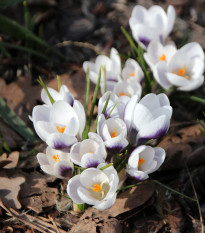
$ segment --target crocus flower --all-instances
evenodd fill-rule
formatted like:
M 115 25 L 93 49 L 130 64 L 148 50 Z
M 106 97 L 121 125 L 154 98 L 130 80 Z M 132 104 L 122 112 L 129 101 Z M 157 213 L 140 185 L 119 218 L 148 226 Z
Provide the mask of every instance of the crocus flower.
M 140 82 L 139 84 L 136 80 L 130 79 L 132 80 L 125 81 L 121 81 L 115 84 L 113 92 L 118 96 L 118 101 L 122 102 L 126 105 L 127 103 L 133 95 L 138 95 L 138 99 L 140 99 L 142 91 L 142 86 L 141 88 Z
M 51 106 L 45 105 L 41 105 L 35 106 L 32 113 L 32 117 L 35 130 L 39 137 L 44 141 L 51 147 L 54 149 L 65 149 L 77 142 L 77 135 L 79 134 L 80 128 L 81 123 L 79 122 L 79 118 L 74 108 L 70 106 L 67 102 L 61 100 L 56 102 Z
M 165 89 L 167 89 L 174 85 L 179 90 L 184 91 L 188 91 L 195 90 L 203 84 L 204 78 L 203 74 L 204 72 L 204 54 L 203 50 L 199 44 L 195 42 L 193 42 L 185 45 L 174 54 L 168 63 L 162 61 L 158 63 L 155 67 L 154 72 L 154 76 L 157 82 Z
M 159 62 L 161 61 L 165 62 L 169 62 L 169 61 L 175 53 L 176 53 L 177 49 L 174 43 L 175 42 L 170 42 L 167 44 L 163 46 L 159 41 L 155 40 L 153 40 L 153 42 L 152 40 L 148 46 L 147 50 L 148 51 L 144 53 L 144 58 L 149 66 L 153 70 L 155 65 Z
M 141 143 L 150 139 L 153 139 L 161 137 L 165 135 L 168 129 L 170 124 L 170 120 L 172 113 L 172 108 L 166 95 L 162 94 L 157 95 L 152 93 L 145 96 L 138 102 L 138 96 L 133 96 L 127 104 L 125 109 L 124 116 L 124 120 L 127 126 L 128 132 L 128 140 L 131 145 L 135 146 Z
M 105 162 L 105 160 L 107 156 L 107 154 L 104 143 L 102 139 L 98 134 L 93 133 L 89 132 L 91 133 L 88 133 L 88 139 L 83 140 L 82 142 L 78 142 L 74 144 L 71 148 L 70 153 L 70 157 L 73 162 L 74 163 L 82 167 L 87 168 L 92 167 L 96 167 L 101 163 Z
M 67 153 L 57 150 L 50 148 L 52 147 L 47 147 L 46 152 L 46 154 L 42 153 L 38 153 L 37 155 L 37 159 L 39 163 L 42 170 L 46 173 L 50 175 L 56 176 L 57 178 L 61 178 L 61 179 L 65 178 L 69 178 L 72 176 L 73 172 L 73 164 L 70 159 L 69 153 Z
M 67 87 L 64 85 L 62 85 L 59 92 L 53 89 L 54 88 L 49 88 L 49 87 L 47 88 L 50 94 L 54 101 L 63 100 L 70 104 L 72 106 L 73 106 L 74 98 Z M 41 94 L 41 98 L 44 103 L 48 105 L 52 105 L 48 96 L 45 90 L 46 89 L 42 89 Z
M 97 56 L 95 63 L 87 61 L 86 60 L 83 64 L 83 68 L 86 73 L 89 68 L 89 73 L 90 79 L 92 82 L 96 84 L 98 80 L 98 77 L 100 69 L 102 69 L 101 72 L 101 82 L 102 92 L 103 94 L 104 84 L 104 72 L 102 68 L 104 68 L 106 71 L 106 86 L 108 91 L 113 89 L 113 85 L 120 80 L 121 80 L 120 73 L 121 75 L 121 62 L 119 54 L 116 49 L 112 48 L 111 50 L 110 57 L 104 56 L 106 55 L 101 55 Z
M 156 5 L 151 7 L 147 10 L 142 6 L 138 5 L 136 6 L 135 6 L 132 12 L 129 22 L 132 32 L 134 39 L 139 43 L 142 48 L 146 49 L 150 42 L 154 39 L 155 39 L 163 43 L 171 31 L 173 27 L 175 20 L 175 11 L 173 6 L 169 6 L 166 14 L 164 10 L 160 6 L 156 6 Z
M 109 153 L 116 153 L 120 152 L 128 145 L 127 136 L 127 130 L 126 125 L 122 119 L 118 118 L 113 118 L 105 119 L 105 117 L 102 113 L 98 118 L 97 132 L 102 138 Z
M 137 62 L 133 59 L 130 58 L 126 60 L 125 65 L 122 71 L 122 78 L 124 81 L 133 80 L 138 81 L 136 82 L 141 82 L 144 77 L 144 74 L 141 68 Z
M 119 181 L 117 173 L 113 166 L 111 166 L 103 170 L 98 169 L 106 164 L 101 164 L 96 168 L 89 168 L 85 170 L 79 175 L 74 176 L 68 181 L 67 190 L 69 196 L 75 204 L 81 204 L 86 203 L 93 206 L 95 208 L 100 210 L 104 210 L 109 208 L 115 203 L 117 193 L 116 192 L 118 185 Z
M 159 147 L 152 148 L 151 146 L 147 146 L 143 145 L 138 147 L 131 153 L 131 154 L 128 161 L 127 172 L 128 174 L 138 180 L 143 180 L 149 178 L 148 174 L 152 173 L 159 169 L 159 168 L 162 164 L 164 162 L 166 153 L 165 153 L 164 149 L 163 149 Z
M 115 93 L 108 91 L 107 92 L 103 94 L 103 96 L 99 99 L 98 106 L 98 114 L 99 116 L 102 112 L 104 108 L 106 101 L 110 95 L 109 101 L 106 109 L 104 114 L 106 118 L 109 114 L 109 118 L 123 118 L 123 114 L 125 106 L 125 103 L 119 99 L 119 98 Z

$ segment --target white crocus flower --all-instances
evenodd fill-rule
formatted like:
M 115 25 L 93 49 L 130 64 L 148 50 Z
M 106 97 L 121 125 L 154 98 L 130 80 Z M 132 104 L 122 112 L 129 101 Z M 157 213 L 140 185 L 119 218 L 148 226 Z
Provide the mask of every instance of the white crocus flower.
M 120 152 L 128 145 L 127 136 L 127 130 L 126 125 L 122 119 L 118 118 L 110 118 L 106 120 L 104 115 L 102 113 L 98 118 L 97 133 L 100 135 L 104 142 L 108 152 L 111 153 L 116 153 Z
M 98 80 L 98 77 L 100 69 L 101 69 L 101 90 L 103 94 L 104 90 L 103 92 L 104 86 L 104 74 L 103 67 L 106 71 L 106 85 L 108 92 L 109 90 L 112 91 L 113 89 L 113 85 L 117 82 L 121 80 L 120 73 L 121 75 L 121 62 L 119 54 L 115 48 L 112 48 L 111 50 L 110 57 L 104 55 L 100 55 L 96 57 L 95 63 L 87 61 L 86 60 L 83 64 L 83 68 L 86 73 L 89 68 L 89 72 L 90 80 L 95 84 L 96 84 Z
M 142 48 L 146 49 L 150 42 L 154 39 L 155 39 L 163 43 L 171 31 L 173 27 L 175 20 L 175 11 L 173 6 L 169 6 L 166 14 L 162 7 L 155 5 L 151 7 L 147 10 L 142 6 L 138 5 L 134 7 L 130 20 L 129 21 L 129 22 L 132 32 L 134 38 L 142 47 Z
M 128 104 L 127 103 L 133 95 L 138 95 L 138 99 L 140 99 L 142 92 L 142 88 L 140 84 L 135 80 L 131 80 L 127 81 L 122 81 L 115 84 L 113 92 L 118 96 L 118 101 L 123 102 L 124 104 Z
M 148 174 L 152 173 L 159 169 L 160 165 L 161 166 L 165 159 L 166 154 L 164 150 L 165 149 L 163 149 L 159 147 L 152 148 L 151 146 L 147 146 L 143 145 L 138 147 L 131 153 L 131 154 L 128 161 L 127 172 L 128 174 L 138 180 L 143 180 L 149 178 Z
M 204 80 L 204 75 L 203 77 L 204 69 L 204 54 L 203 50 L 199 44 L 195 42 L 193 42 L 185 45 L 174 54 L 168 63 L 162 61 L 158 63 L 155 67 L 154 72 L 154 76 L 157 82 L 165 89 L 167 89 L 174 85 L 179 90 L 184 91 L 188 91 L 195 90 L 203 84 Z
M 52 147 L 47 147 L 46 152 L 46 154 L 42 153 L 38 153 L 37 155 L 37 159 L 39 163 L 42 170 L 46 173 L 50 175 L 56 176 L 57 178 L 61 178 L 61 179 L 65 178 L 69 178 L 72 176 L 73 172 L 73 163 L 71 162 L 69 153 L 67 153 L 57 150 L 50 148 Z
M 68 181 L 67 190 L 69 196 L 75 204 L 81 204 L 86 203 L 93 206 L 95 208 L 100 210 L 104 210 L 109 208 L 115 203 L 117 193 L 116 192 L 118 186 L 119 180 L 117 173 L 113 166 L 111 166 L 103 170 L 98 169 L 106 164 L 101 164 L 96 168 L 89 168 L 85 170 L 79 175 L 74 176 Z
M 88 133 L 88 139 L 83 140 L 82 142 L 78 142 L 74 144 L 71 148 L 70 153 L 70 157 L 73 162 L 74 163 L 82 167 L 87 168 L 92 167 L 96 167 L 101 163 L 105 162 L 105 160 L 107 156 L 107 154 L 104 143 L 102 139 L 98 134 L 93 133 L 89 132 L 91 133 Z
M 83 130 L 79 127 L 83 124 L 79 122 L 79 118 L 74 108 L 70 106 L 67 102 L 62 100 L 55 102 L 52 106 L 44 105 L 35 106 L 32 113 L 32 117 L 35 130 L 39 137 L 44 141 L 51 147 L 54 149 L 65 149 L 77 142 L 77 137 L 80 131 Z
M 127 126 L 128 134 L 128 139 L 131 145 L 135 146 L 142 143 L 142 142 L 161 137 L 165 135 L 168 129 L 170 124 L 170 120 L 172 113 L 172 108 L 170 105 L 168 97 L 164 94 L 157 95 L 152 93 L 145 96 L 138 102 L 138 96 L 133 96 L 127 104 L 124 113 L 124 120 Z
M 80 124 L 79 133 L 79 137 L 81 138 L 83 130 L 84 130 L 86 119 L 85 112 L 83 107 L 81 103 L 77 100 L 75 100 L 73 96 L 70 92 L 68 88 L 64 85 L 62 85 L 59 92 L 51 88 L 47 88 L 51 96 L 55 102 L 61 100 L 65 101 L 66 102 L 73 107 L 73 108 L 77 114 Z M 48 96 L 45 90 L 43 89 L 42 88 L 41 94 L 41 98 L 44 103 L 50 106 L 52 105 Z
M 119 98 L 115 93 L 108 91 L 107 92 L 103 94 L 103 96 L 99 99 L 98 106 L 98 114 L 99 116 L 102 112 L 104 108 L 106 101 L 110 95 L 109 101 L 106 109 L 104 114 L 106 118 L 109 114 L 109 118 L 123 118 L 123 114 L 125 106 L 125 103 L 119 99 Z
M 59 92 L 53 89 L 54 88 L 49 88 L 49 87 L 47 88 L 50 94 L 54 101 L 63 100 L 70 104 L 72 107 L 74 102 L 74 98 L 73 96 L 70 92 L 68 88 L 64 85 L 62 85 Z M 46 89 L 42 89 L 41 94 L 41 98 L 44 103 L 48 105 L 52 105 L 48 96 L 45 90 Z
M 144 77 L 144 74 L 141 68 L 137 62 L 133 59 L 129 58 L 130 59 L 126 60 L 125 65 L 122 71 L 122 79 L 125 81 L 133 80 L 138 82 L 140 83 Z
M 152 40 L 148 46 L 147 50 L 148 51 L 144 53 L 144 58 L 145 60 L 152 70 L 153 70 L 155 65 L 159 62 L 161 61 L 165 62 L 169 62 L 169 61 L 175 53 L 176 53 L 177 49 L 174 43 L 175 42 L 170 42 L 167 44 L 163 46 L 159 41 L 155 40 Z

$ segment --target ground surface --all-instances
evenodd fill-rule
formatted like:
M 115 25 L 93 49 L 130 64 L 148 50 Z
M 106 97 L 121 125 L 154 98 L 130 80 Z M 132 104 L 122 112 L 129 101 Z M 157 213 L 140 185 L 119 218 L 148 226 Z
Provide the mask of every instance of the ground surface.
M 169 95 L 174 111 L 169 133 L 157 144 L 166 150 L 167 158 L 160 171 L 153 174 L 150 180 L 137 187 L 129 189 L 119 194 L 115 204 L 111 209 L 101 212 L 89 207 L 83 214 L 78 214 L 72 211 L 72 204 L 68 198 L 64 197 L 67 181 L 56 179 L 43 173 L 40 169 L 36 159 L 37 152 L 45 150 L 46 145 L 40 141 L 34 144 L 29 144 L 27 140 L 8 124 L 6 117 L 2 113 L 3 109 L 1 104 L 0 115 L 1 146 L 5 152 L 7 150 L 3 146 L 4 139 L 12 152 L 0 156 L 0 226 L 1 232 L 98 232 L 106 233 L 119 232 L 202 232 L 203 227 L 202 219 L 205 215 L 205 138 L 201 133 L 197 119 L 204 119 L 203 113 L 204 105 L 189 100 L 176 98 L 181 93 L 175 93 Z M 178 17 L 171 37 L 176 43 L 178 47 L 187 41 L 198 41 L 205 50 L 205 4 L 204 0 L 191 1 L 187 0 L 174 1 L 128 1 L 124 0 L 102 1 L 92 0 L 86 1 L 58 0 L 30 0 L 27 5 L 30 16 L 34 17 L 32 31 L 53 46 L 66 40 L 69 45 L 62 44 L 58 47 L 67 60 L 59 58 L 55 53 L 49 53 L 50 60 L 46 61 L 41 57 L 29 54 L 6 46 L 6 52 L 1 46 L 0 79 L 0 95 L 8 105 L 31 129 L 32 125 L 28 117 L 31 113 L 34 106 L 41 103 L 40 94 L 41 88 L 37 81 L 39 74 L 43 77 L 49 87 L 57 88 L 56 74 L 60 74 L 62 83 L 66 84 L 75 97 L 83 103 L 85 90 L 85 74 L 82 68 L 83 61 L 95 58 L 98 52 L 107 53 L 111 47 L 117 48 L 120 53 L 125 54 L 130 50 L 128 43 L 122 33 L 120 27 L 123 26 L 129 31 L 128 21 L 133 7 L 138 4 L 148 7 L 157 3 L 166 9 L 168 4 L 173 4 L 177 11 Z M 1 14 L 25 26 L 25 9 L 21 3 L 12 6 L 0 8 Z M 1 41 L 20 46 L 24 46 L 29 42 L 1 32 Z M 154 180 L 159 181 L 187 196 L 198 200 L 200 205 L 157 184 Z M 204 86 L 189 95 L 204 95 L 205 91 Z M 91 86 L 90 99 L 95 87 Z M 135 184 L 134 180 L 130 179 L 128 184 Z M 43 48 L 34 49 L 43 53 Z M 31 48 L 36 46 L 27 44 L 26 46 Z

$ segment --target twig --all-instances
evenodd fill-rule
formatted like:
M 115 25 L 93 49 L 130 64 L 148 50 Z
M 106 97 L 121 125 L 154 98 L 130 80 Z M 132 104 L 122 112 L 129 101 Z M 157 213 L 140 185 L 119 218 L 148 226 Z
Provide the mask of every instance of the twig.
M 61 233 L 60 232 L 53 218 L 49 215 L 48 216 L 49 220 L 51 221 L 57 232 L 57 233 Z
M 195 189 L 191 175 L 189 171 L 189 169 L 185 161 L 184 162 L 185 166 L 187 170 L 187 171 L 190 181 L 194 194 L 196 201 L 198 209 L 200 219 L 201 227 L 201 232 L 204 233 L 204 229 L 203 220 L 202 214 L 199 201 L 198 196 L 196 192 L 196 189 Z

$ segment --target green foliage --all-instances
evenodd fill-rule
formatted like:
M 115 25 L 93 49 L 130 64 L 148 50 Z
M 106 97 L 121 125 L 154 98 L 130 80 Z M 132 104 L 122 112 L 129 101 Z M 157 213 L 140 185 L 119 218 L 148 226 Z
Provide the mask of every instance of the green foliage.
M 5 101 L 1 98 L 0 99 L 0 116 L 5 123 L 6 123 L 12 128 L 21 136 L 26 140 L 31 143 L 33 143 L 38 140 L 37 139 L 36 135 L 33 132 L 14 112 L 9 108 Z

